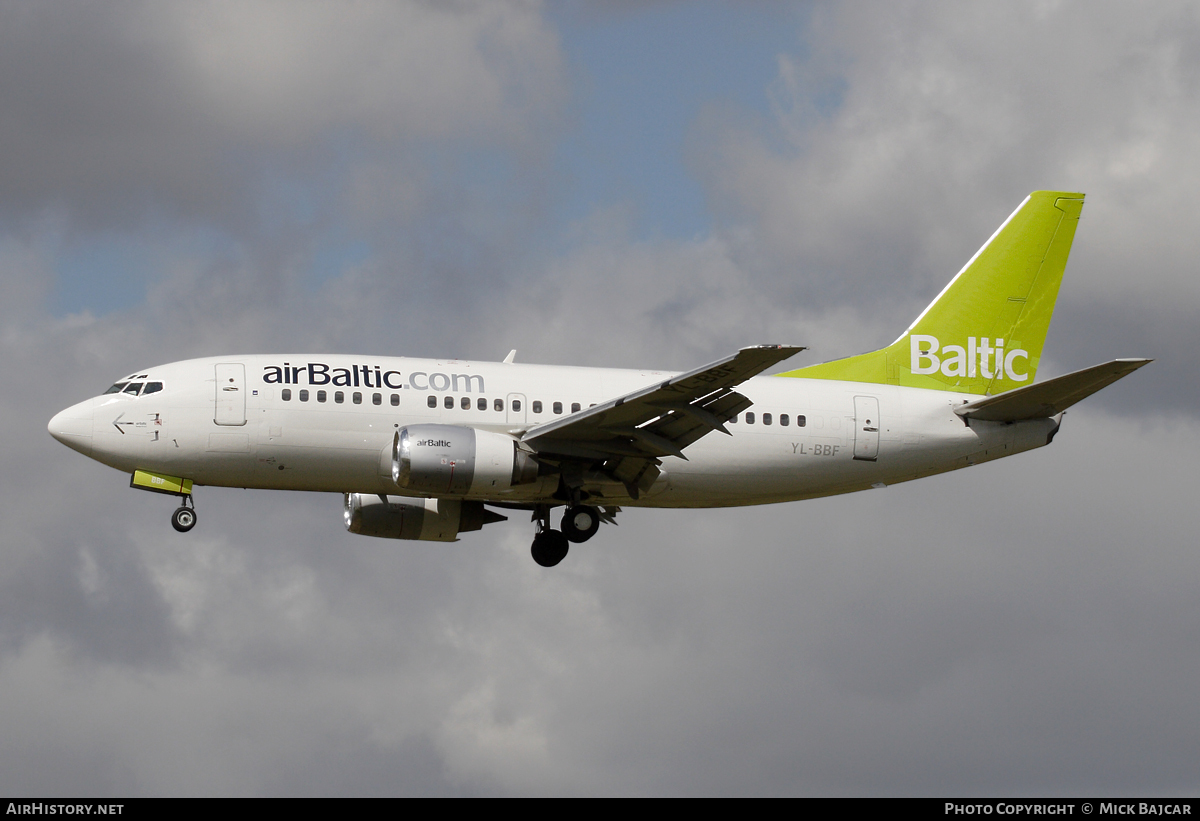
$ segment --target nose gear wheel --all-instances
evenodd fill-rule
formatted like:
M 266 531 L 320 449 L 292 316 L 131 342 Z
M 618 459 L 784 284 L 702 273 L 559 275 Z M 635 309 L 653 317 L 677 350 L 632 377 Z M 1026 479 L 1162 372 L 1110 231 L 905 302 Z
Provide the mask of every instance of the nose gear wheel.
M 196 525 L 196 514 L 194 508 L 190 508 L 185 506 L 181 506 L 174 511 L 171 517 L 171 523 L 175 530 L 182 533 L 190 531 Z

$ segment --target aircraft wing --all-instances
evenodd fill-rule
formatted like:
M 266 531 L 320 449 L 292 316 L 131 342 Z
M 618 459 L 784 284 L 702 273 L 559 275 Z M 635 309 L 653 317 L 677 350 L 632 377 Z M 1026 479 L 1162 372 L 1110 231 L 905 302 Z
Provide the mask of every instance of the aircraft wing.
M 955 408 L 956 414 L 971 419 L 1010 422 L 1054 416 L 1081 400 L 1153 361 L 1149 359 L 1118 359 L 1041 382 L 977 400 Z
M 714 430 L 729 433 L 723 424 L 753 403 L 732 388 L 805 348 L 796 346 L 765 345 L 743 348 L 735 354 L 702 367 L 579 412 L 529 429 L 521 440 L 539 453 L 570 459 L 604 461 L 609 472 L 628 485 L 636 499 L 636 488 L 646 490 L 657 475 L 658 458 L 670 455 L 686 459 L 684 448 Z

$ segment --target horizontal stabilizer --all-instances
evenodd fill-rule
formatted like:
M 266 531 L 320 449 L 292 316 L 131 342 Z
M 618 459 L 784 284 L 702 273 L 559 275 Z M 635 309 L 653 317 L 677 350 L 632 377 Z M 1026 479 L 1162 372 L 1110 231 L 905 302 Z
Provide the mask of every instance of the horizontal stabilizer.
M 1118 359 L 1045 381 L 972 402 L 955 408 L 956 413 L 969 419 L 1010 422 L 1055 416 L 1074 404 L 1151 362 L 1151 359 Z

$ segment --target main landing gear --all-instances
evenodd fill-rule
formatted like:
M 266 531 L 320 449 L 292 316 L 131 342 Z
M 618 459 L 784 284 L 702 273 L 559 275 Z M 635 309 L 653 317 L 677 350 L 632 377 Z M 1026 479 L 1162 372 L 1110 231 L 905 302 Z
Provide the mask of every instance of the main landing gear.
M 576 505 L 567 508 L 563 516 L 561 527 L 563 533 L 570 542 L 577 543 L 585 542 L 595 535 L 599 528 L 600 520 L 599 512 L 594 507 L 583 505 Z
M 594 535 L 600 527 L 600 514 L 596 508 L 585 505 L 572 505 L 564 512 L 560 530 L 555 530 L 550 527 L 550 506 L 541 504 L 535 512 L 533 517 L 538 523 L 538 530 L 532 543 L 531 554 L 535 562 L 543 567 L 552 567 L 560 563 L 567 555 L 570 543 L 584 543 Z
M 535 536 L 531 548 L 531 554 L 535 562 L 543 567 L 553 567 L 562 561 L 568 553 L 569 545 L 567 537 L 561 532 L 553 529 L 539 531 Z
M 190 495 L 182 497 L 181 506 L 174 511 L 171 517 L 171 523 L 175 530 L 182 533 L 190 531 L 196 525 L 196 512 Z M 191 508 L 187 505 L 191 502 Z

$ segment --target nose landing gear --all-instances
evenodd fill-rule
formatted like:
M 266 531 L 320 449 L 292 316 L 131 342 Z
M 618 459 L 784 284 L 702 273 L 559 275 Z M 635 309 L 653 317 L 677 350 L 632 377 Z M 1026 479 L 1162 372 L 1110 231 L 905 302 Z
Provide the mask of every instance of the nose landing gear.
M 193 501 L 191 507 L 187 506 L 191 499 L 190 495 L 184 496 L 180 507 L 175 510 L 171 517 L 171 523 L 175 530 L 182 533 L 190 531 L 196 525 L 196 514 Z

